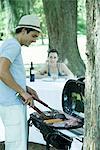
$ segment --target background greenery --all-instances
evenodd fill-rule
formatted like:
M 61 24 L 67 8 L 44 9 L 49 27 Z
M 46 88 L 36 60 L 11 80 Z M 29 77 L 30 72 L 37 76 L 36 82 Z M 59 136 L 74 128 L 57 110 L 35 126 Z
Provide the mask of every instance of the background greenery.
M 42 0 L 24 0 L 26 1 L 20 0 L 1 0 L 0 3 L 0 33 L 3 33 L 4 35 L 3 39 L 4 39 L 10 35 L 14 30 L 14 28 L 18 22 L 20 17 L 25 14 L 27 13 L 31 13 L 35 12 L 39 17 L 41 21 L 41 25 L 42 33 L 43 38 L 47 38 L 48 37 L 47 33 L 47 29 L 45 17 L 44 13 Z M 85 35 L 86 33 L 86 15 L 85 0 L 78 0 L 78 6 L 77 4 L 78 9 L 77 20 L 77 34 L 80 34 Z M 26 7 L 25 7 L 25 3 L 26 5 Z M 29 7 L 30 8 L 26 8 L 27 7 Z M 25 8 L 27 9 L 25 11 Z M 27 12 L 28 11 L 30 12 Z

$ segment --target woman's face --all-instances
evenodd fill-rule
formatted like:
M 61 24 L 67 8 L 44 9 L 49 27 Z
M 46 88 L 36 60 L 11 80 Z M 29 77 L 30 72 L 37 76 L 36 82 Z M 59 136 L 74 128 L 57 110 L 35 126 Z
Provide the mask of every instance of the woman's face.
M 48 60 L 50 64 L 56 64 L 58 60 L 58 56 L 56 52 L 51 52 L 48 57 Z

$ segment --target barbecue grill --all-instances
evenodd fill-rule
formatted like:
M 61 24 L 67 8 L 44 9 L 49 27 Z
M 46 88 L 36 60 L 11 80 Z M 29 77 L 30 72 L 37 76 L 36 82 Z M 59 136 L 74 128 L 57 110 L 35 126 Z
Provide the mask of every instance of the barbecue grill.
M 30 114 L 29 122 L 29 126 L 30 126 L 34 125 L 35 127 L 39 129 L 39 130 L 42 134 L 44 139 L 46 142 L 46 150 L 50 150 L 50 145 L 51 145 L 57 149 L 60 150 L 70 150 L 71 146 L 72 143 L 74 138 L 78 140 L 78 141 L 82 143 L 83 141 L 83 136 L 84 128 L 83 130 L 84 120 L 84 91 L 85 85 L 83 81 L 83 78 L 76 80 L 71 79 L 67 81 L 63 89 L 62 96 L 62 105 L 63 111 L 55 110 L 51 108 L 46 104 L 43 102 L 39 100 L 38 102 L 42 103 L 42 104 L 50 109 L 50 111 L 46 111 L 42 112 L 41 111 L 37 109 L 35 113 Z

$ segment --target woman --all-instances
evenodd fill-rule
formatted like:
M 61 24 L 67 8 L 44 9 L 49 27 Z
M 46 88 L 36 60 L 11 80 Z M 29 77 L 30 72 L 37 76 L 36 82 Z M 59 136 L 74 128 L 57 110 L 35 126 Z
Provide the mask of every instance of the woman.
M 46 75 L 50 77 L 51 75 L 51 77 L 54 76 L 60 77 L 63 76 L 75 76 L 73 74 L 65 64 L 63 63 L 58 62 L 58 57 L 59 55 L 57 50 L 55 49 L 51 49 L 48 53 L 48 60 L 43 69 L 40 70 L 40 74 L 42 75 Z

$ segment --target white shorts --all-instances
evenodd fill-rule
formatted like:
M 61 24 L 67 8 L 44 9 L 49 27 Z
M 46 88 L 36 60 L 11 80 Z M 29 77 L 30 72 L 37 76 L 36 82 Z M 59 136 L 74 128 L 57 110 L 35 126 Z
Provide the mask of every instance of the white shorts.
M 27 107 L 24 105 L 20 105 L 4 106 L 0 105 L 0 116 L 3 122 L 5 129 L 5 150 L 27 150 Z

